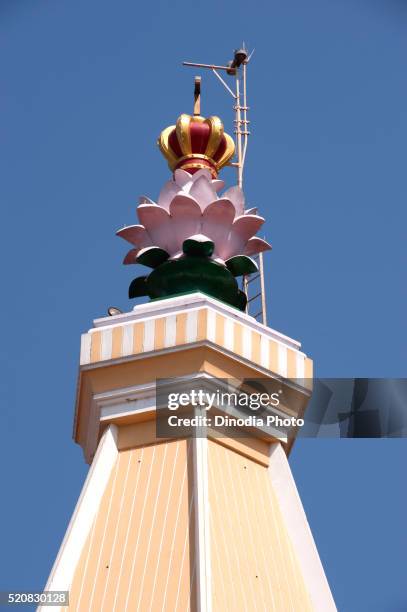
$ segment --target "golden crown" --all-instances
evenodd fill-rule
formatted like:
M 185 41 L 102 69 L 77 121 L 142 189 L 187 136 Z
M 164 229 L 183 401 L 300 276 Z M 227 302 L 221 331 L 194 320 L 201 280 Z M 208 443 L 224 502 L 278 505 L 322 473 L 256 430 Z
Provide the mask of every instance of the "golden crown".
M 176 125 L 169 126 L 161 132 L 158 142 L 161 151 L 168 161 L 169 166 L 172 171 L 181 168 L 192 174 L 203 168 L 210 170 L 212 177 L 216 178 L 220 169 L 227 164 L 234 154 L 235 150 L 235 145 L 232 137 L 225 133 L 223 123 L 219 117 L 213 116 L 207 118 L 197 115 L 182 114 L 178 119 Z

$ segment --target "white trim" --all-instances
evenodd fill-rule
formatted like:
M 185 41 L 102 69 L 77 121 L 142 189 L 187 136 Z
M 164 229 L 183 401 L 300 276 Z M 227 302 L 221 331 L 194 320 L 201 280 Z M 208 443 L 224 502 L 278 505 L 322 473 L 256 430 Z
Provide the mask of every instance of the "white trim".
M 280 508 L 303 575 L 304 581 L 311 598 L 315 612 L 335 612 L 337 609 L 321 562 L 289 465 L 287 458 L 280 444 L 276 443 L 271 445 L 270 460 L 268 472 L 272 488 L 277 497 Z
M 197 606 L 198 612 L 211 612 L 212 608 L 212 590 L 210 538 L 210 521 L 209 523 L 210 510 L 208 484 L 208 441 L 206 437 L 192 437 L 193 451 L 193 480 L 195 511 L 195 528 L 197 571 Z
M 189 343 L 196 341 L 197 337 L 198 319 L 198 310 L 192 310 L 187 313 L 186 326 L 186 342 Z
M 89 330 L 89 334 L 99 329 L 124 324 L 129 322 L 142 321 L 152 317 L 160 317 L 202 308 L 209 307 L 213 311 L 223 315 L 231 317 L 234 320 L 242 323 L 261 333 L 265 333 L 269 337 L 287 346 L 296 350 L 300 349 L 301 343 L 291 338 L 256 321 L 253 317 L 230 306 L 216 299 L 197 292 L 188 295 L 160 300 L 138 305 L 134 307 L 133 311 L 109 317 L 98 318 L 93 321 L 94 328 Z
M 154 350 L 155 332 L 155 319 L 150 319 L 145 321 L 144 328 L 143 351 L 146 352 Z
M 81 339 L 80 360 L 80 364 L 86 364 L 90 362 L 91 348 L 91 335 L 89 334 L 83 333 L 85 334 L 81 334 Z
M 119 419 L 140 414 L 151 414 L 155 415 L 155 405 L 153 397 L 150 400 L 146 398 L 146 399 L 135 402 L 127 402 L 124 404 L 103 407 L 100 414 L 100 421 L 101 423 Z
M 69 591 L 74 577 L 75 571 L 88 535 L 90 531 L 113 468 L 118 457 L 117 438 L 117 429 L 116 425 L 110 425 L 106 430 L 99 444 L 96 454 L 89 471 L 87 477 L 53 567 L 46 585 L 45 590 L 56 590 Z M 46 612 L 45 607 L 39 606 L 38 611 Z M 61 609 L 56 607 L 55 612 Z
M 246 359 L 251 360 L 252 348 L 252 330 L 249 328 L 245 326 L 244 328 L 243 326 L 242 341 L 242 353 L 243 355 Z
M 304 356 L 300 353 L 296 353 L 296 378 L 301 380 L 305 378 L 305 360 Z
M 224 332 L 224 340 L 225 348 L 229 349 L 229 350 L 233 351 L 234 345 L 234 322 L 230 317 L 226 317 L 225 319 Z
M 123 327 L 122 350 L 122 356 L 131 355 L 133 352 L 133 339 L 134 329 L 133 324 L 128 324 Z
M 260 361 L 262 366 L 268 369 L 269 367 L 270 356 L 270 352 L 269 339 L 263 334 L 261 335 L 260 344 Z
M 166 348 L 174 346 L 176 341 L 176 314 L 170 315 L 166 317 L 165 324 L 165 334 L 164 345 Z
M 216 339 L 216 313 L 214 310 L 210 309 L 208 310 L 207 323 L 208 327 L 207 332 L 207 336 L 208 340 L 215 343 Z
M 104 329 L 101 334 L 101 360 L 110 359 L 112 354 L 112 329 Z
M 282 377 L 286 378 L 287 376 L 287 348 L 281 344 L 279 344 L 278 347 L 278 372 Z
M 94 395 L 94 399 L 102 408 L 107 405 L 109 406 L 115 403 L 120 405 L 124 402 L 134 401 L 145 398 L 155 397 L 156 389 L 156 380 L 150 382 L 132 386 L 130 387 L 124 387 L 98 393 Z

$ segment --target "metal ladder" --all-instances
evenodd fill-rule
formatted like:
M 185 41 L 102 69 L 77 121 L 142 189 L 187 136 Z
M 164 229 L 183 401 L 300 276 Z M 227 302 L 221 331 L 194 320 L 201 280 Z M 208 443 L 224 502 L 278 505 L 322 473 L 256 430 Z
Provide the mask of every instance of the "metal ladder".
M 267 326 L 267 318 L 266 301 L 264 277 L 263 253 L 259 253 L 251 258 L 257 263 L 259 269 L 258 272 L 253 274 L 244 276 L 242 283 L 242 289 L 247 297 L 246 313 L 250 315 L 263 324 Z

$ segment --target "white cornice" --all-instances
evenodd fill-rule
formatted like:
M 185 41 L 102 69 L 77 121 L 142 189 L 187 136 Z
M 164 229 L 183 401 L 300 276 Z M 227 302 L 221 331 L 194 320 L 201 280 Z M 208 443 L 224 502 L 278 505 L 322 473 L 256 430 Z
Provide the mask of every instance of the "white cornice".
M 129 312 L 111 316 L 95 319 L 93 322 L 94 328 L 90 329 L 89 333 L 98 329 L 105 328 L 148 319 L 208 307 L 217 312 L 247 325 L 251 328 L 276 340 L 287 346 L 296 350 L 300 349 L 301 343 L 291 338 L 258 322 L 252 317 L 220 301 L 201 293 L 197 292 L 196 293 L 159 300 L 135 306 L 133 310 Z
M 136 417 L 142 414 L 154 419 L 157 408 L 156 402 L 157 398 L 156 394 L 157 390 L 155 381 L 145 384 L 116 389 L 94 395 L 93 399 L 98 408 L 98 420 L 104 424 L 114 422 L 119 423 L 122 418 L 128 421 L 129 417 Z M 160 393 L 169 392 L 175 388 L 179 391 L 185 382 L 186 389 L 190 389 L 189 383 L 195 380 L 202 380 L 201 386 L 210 392 L 223 391 L 230 391 L 221 379 L 215 379 L 206 373 L 197 372 L 175 379 L 170 379 L 161 385 Z M 248 434 L 271 440 L 278 440 L 284 444 L 287 444 L 287 437 L 284 431 L 272 426 L 254 425 L 247 428 Z M 232 406 L 220 405 L 215 402 L 214 406 L 216 413 L 230 417 L 241 418 L 242 414 Z M 274 413 L 283 418 L 291 416 L 282 405 L 279 409 L 274 408 Z M 92 440 L 91 446 L 97 445 L 97 435 Z M 93 449 L 89 447 L 85 451 L 91 456 Z M 246 427 L 242 427 L 240 431 L 245 431 Z

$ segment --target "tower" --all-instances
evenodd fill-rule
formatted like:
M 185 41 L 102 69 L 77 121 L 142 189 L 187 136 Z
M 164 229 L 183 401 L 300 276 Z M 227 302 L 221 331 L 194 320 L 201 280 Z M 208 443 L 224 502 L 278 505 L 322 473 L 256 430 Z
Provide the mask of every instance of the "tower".
M 70 591 L 70 611 L 225 610 L 312 611 L 329 612 L 336 608 L 286 459 L 295 437 L 295 429 L 284 422 L 301 418 L 309 398 L 312 361 L 301 349 L 300 343 L 262 324 L 247 312 L 247 296 L 235 279 L 257 273 L 254 256 L 271 248 L 265 240 L 256 236 L 264 221 L 255 208 L 247 211 L 241 186 L 244 155 L 239 128 L 248 122 L 240 117 L 235 141 L 226 133 L 219 117 L 202 117 L 200 111 L 200 80 L 195 81 L 194 115 L 183 114 L 160 134 L 158 144 L 173 174 L 161 190 L 157 203 L 143 196 L 137 210 L 140 224 L 124 227 L 116 233 L 132 245 L 123 263 L 149 266 L 151 273 L 135 278 L 129 286 L 129 298 L 147 296 L 151 301 L 135 306 L 131 311 L 95 320 L 91 329 L 82 335 L 74 439 L 82 448 L 90 470 L 45 589 Z M 263 391 L 272 388 L 278 407 L 261 412 L 266 419 L 250 420 L 253 414 L 216 397 L 207 411 L 190 392 L 199 388 L 214 397 L 223 385 L 248 397 L 260 379 Z M 237 163 L 239 184 L 224 190 L 224 182 L 217 177 L 223 165 Z M 224 67 L 229 75 L 246 68 L 247 58 L 235 54 L 235 65 Z M 181 391 L 188 396 L 182 411 L 168 404 L 168 397 L 180 399 Z M 171 428 L 169 418 L 176 421 L 178 415 L 200 423 Z M 283 424 L 268 424 L 267 417 L 278 415 Z M 238 110 L 246 117 L 246 102 Z M 278 392 L 290 397 L 279 401 Z M 232 162 L 236 147 L 238 162 Z

